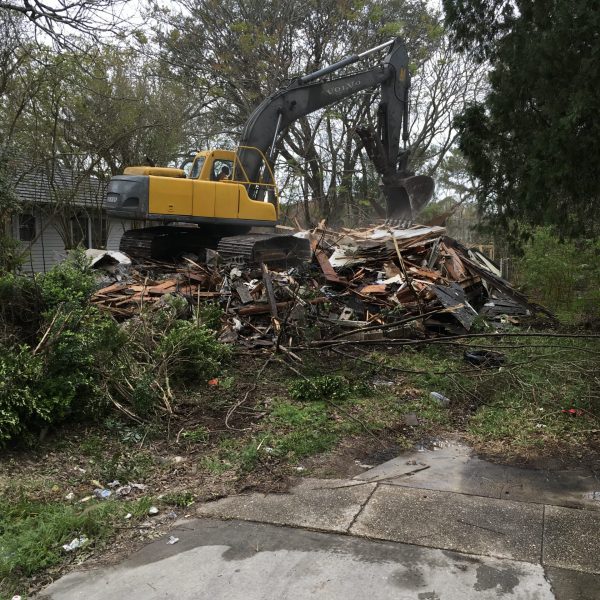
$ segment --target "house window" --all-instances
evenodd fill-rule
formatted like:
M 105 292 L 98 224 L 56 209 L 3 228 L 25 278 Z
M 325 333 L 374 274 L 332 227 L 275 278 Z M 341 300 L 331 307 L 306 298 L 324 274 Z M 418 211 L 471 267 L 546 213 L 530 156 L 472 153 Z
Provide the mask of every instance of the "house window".
M 34 240 L 36 235 L 36 223 L 35 216 L 31 214 L 25 213 L 19 215 L 19 241 L 30 242 Z

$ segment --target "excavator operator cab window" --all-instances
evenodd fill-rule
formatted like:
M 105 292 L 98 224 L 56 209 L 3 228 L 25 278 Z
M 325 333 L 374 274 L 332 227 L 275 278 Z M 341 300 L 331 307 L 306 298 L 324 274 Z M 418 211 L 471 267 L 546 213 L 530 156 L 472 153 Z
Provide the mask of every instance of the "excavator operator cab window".
M 224 181 L 231 180 L 231 176 L 233 168 L 233 161 L 217 159 L 213 162 L 212 175 L 212 179 L 215 181 Z
M 195 160 L 188 176 L 189 178 L 196 179 L 200 176 L 201 171 L 205 161 L 205 157 L 199 155 Z

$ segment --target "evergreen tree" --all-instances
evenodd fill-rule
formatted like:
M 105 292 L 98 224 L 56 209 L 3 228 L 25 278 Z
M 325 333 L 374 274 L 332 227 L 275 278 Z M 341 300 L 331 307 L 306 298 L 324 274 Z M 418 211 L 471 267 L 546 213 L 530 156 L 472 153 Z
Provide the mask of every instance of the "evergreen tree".
M 459 131 L 459 142 L 472 174 L 482 182 L 476 193 L 479 205 L 493 227 L 505 231 L 515 239 L 523 233 L 523 225 L 553 225 L 566 236 L 586 235 L 597 230 L 600 211 L 600 42 L 600 12 L 596 3 L 579 0 L 444 0 L 447 24 L 458 48 L 490 63 L 490 89 L 483 102 L 467 106 L 455 123 Z

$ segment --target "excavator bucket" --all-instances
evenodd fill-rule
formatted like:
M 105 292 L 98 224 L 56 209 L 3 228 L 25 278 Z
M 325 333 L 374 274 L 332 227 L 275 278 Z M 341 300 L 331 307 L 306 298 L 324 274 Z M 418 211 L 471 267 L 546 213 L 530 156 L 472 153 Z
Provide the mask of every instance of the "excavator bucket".
M 433 196 L 435 188 L 435 184 L 433 178 L 423 175 L 414 175 L 403 180 L 404 185 L 409 195 L 413 218 L 417 216 L 425 206 L 429 203 Z
M 396 184 L 382 184 L 382 191 L 386 200 L 386 218 L 392 220 L 413 220 L 429 202 L 433 195 L 435 185 L 433 179 L 428 176 L 418 175 L 420 176 L 410 176 L 402 179 Z

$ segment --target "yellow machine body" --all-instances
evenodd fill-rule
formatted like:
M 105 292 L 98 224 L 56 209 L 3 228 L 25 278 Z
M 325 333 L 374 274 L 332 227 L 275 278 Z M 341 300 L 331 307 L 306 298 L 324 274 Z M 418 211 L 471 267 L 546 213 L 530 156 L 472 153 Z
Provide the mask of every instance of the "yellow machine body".
M 241 225 L 275 225 L 278 217 L 278 195 L 275 185 L 249 181 L 236 158 L 236 152 L 224 150 L 197 152 L 188 170 L 163 167 L 138 166 L 125 168 L 124 176 L 114 179 L 143 179 L 147 189 L 146 198 L 135 206 L 136 218 L 155 220 Z M 276 203 L 252 200 L 248 195 L 248 185 L 260 185 L 266 188 Z M 119 212 L 126 210 L 126 204 L 119 202 L 120 206 L 113 207 Z M 221 171 L 226 166 L 230 175 L 224 179 Z M 137 197 L 143 194 L 132 194 Z M 236 180 L 230 179 L 236 175 Z

